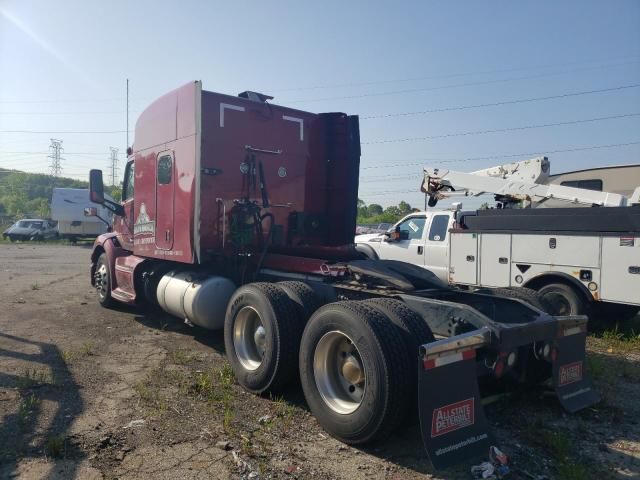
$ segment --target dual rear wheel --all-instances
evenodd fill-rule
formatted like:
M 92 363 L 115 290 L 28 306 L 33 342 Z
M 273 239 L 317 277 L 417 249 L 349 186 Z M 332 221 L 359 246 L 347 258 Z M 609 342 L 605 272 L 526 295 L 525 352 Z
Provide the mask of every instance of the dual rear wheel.
M 433 335 L 423 320 L 400 301 L 389 299 L 329 303 L 319 308 L 319 301 L 310 287 L 302 282 L 284 282 L 280 284 L 256 283 L 243 286 L 232 296 L 225 322 L 225 344 L 228 358 L 239 382 L 244 388 L 254 393 L 279 392 L 298 378 L 310 409 L 326 432 L 347 443 L 356 444 L 384 438 L 408 416 L 407 401 L 416 401 L 416 392 L 419 344 L 433 341 Z

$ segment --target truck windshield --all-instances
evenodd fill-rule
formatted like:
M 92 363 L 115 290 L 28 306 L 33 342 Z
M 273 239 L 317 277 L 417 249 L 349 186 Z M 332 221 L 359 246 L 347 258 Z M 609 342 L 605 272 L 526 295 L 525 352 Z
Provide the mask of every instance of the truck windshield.
M 24 228 L 36 228 L 41 229 L 43 225 L 43 222 L 39 221 L 20 221 L 17 223 L 17 227 Z

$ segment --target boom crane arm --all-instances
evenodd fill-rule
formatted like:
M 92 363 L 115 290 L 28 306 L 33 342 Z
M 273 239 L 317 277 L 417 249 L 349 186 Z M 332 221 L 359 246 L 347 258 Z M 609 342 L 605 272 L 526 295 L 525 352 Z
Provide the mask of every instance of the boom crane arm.
M 462 190 L 465 196 L 478 196 L 484 194 L 493 194 L 510 202 L 526 201 L 539 203 L 551 199 L 563 200 L 569 203 L 593 206 L 627 206 L 637 200 L 640 189 L 636 189 L 633 196 L 629 198 L 619 194 L 577 188 L 558 185 L 538 183 L 547 180 L 549 169 L 549 162 L 546 156 L 534 159 L 495 167 L 470 173 L 461 172 L 439 168 L 425 167 L 421 190 L 429 196 L 429 205 L 434 207 L 439 199 L 448 197 L 453 192 Z

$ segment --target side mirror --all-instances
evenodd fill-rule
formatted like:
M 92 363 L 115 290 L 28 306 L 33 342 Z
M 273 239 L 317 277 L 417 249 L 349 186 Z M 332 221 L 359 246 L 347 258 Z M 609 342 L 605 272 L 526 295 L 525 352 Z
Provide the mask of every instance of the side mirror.
M 84 216 L 90 217 L 93 216 L 97 216 L 97 208 L 95 207 L 88 207 L 84 209 Z
M 104 195 L 104 188 L 102 175 L 102 171 L 98 169 L 91 169 L 90 172 L 89 184 L 90 196 L 90 201 L 99 204 L 103 204 L 105 200 Z

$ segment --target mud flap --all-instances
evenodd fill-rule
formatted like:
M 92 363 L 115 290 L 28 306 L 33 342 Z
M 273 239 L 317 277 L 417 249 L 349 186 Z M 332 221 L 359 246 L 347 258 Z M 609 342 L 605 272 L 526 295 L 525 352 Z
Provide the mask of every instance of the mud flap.
M 421 346 L 420 352 L 418 404 L 422 439 L 429 458 L 436 469 L 446 468 L 475 457 L 487 456 L 492 441 L 480 399 L 476 368 L 476 349 L 489 343 L 490 331 L 485 328 Z
M 552 366 L 553 386 L 559 401 L 564 409 L 571 413 L 575 412 L 590 406 L 600 401 L 601 397 L 594 389 L 591 378 L 587 375 L 585 366 L 586 348 L 586 319 L 583 323 L 559 327 Z

